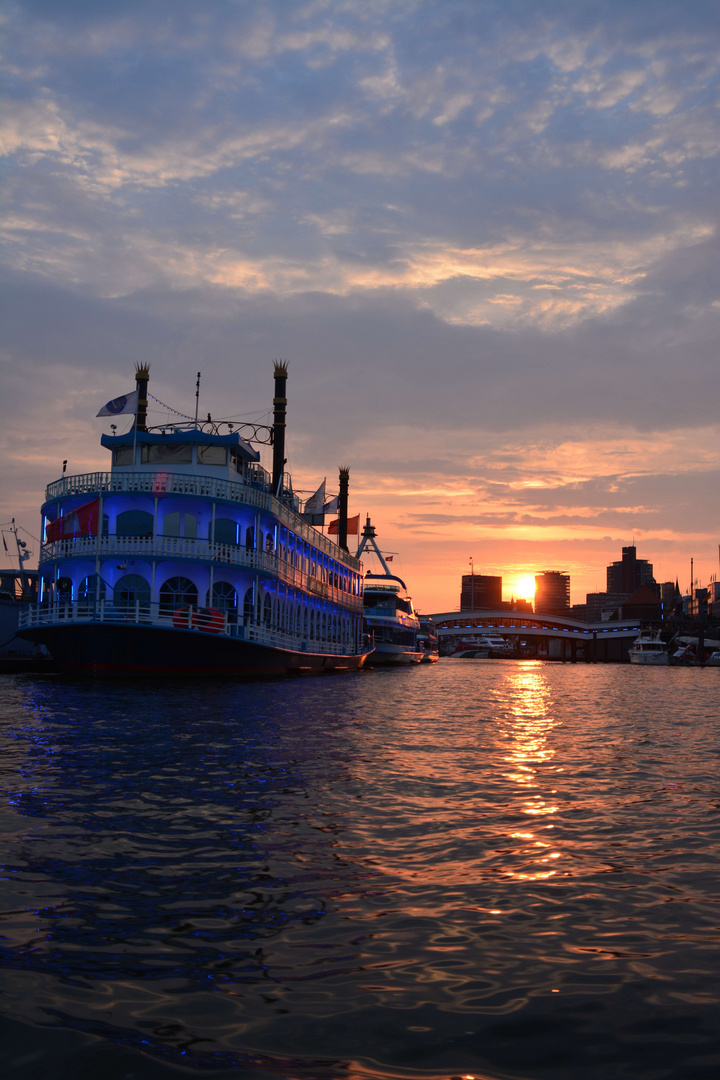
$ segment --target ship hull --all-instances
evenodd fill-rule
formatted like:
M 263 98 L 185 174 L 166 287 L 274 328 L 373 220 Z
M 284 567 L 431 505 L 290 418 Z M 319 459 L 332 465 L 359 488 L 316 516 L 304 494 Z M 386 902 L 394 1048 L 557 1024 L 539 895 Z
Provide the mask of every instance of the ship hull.
M 244 678 L 357 670 L 363 666 L 367 654 L 341 655 L 277 648 L 254 642 L 194 631 L 152 626 L 144 627 L 89 623 L 70 626 L 41 626 L 21 631 L 22 637 L 46 646 L 59 670 L 66 673 L 156 675 L 160 674 L 189 676 L 208 675 Z

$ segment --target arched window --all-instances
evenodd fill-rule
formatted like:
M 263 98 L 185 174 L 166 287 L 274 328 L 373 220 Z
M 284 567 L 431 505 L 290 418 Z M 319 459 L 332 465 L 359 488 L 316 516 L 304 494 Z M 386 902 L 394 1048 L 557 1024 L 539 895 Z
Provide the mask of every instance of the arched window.
M 150 513 L 140 510 L 129 510 L 118 515 L 116 521 L 116 536 L 151 536 L 153 532 L 153 517 Z
M 272 621 L 272 602 L 269 595 L 265 595 L 264 602 L 264 622 L 266 627 L 270 628 Z
M 212 606 L 224 611 L 235 613 L 236 615 L 238 607 L 238 594 L 234 587 L 229 583 L 223 581 L 219 581 L 214 583 L 212 591 Z
M 97 578 L 95 573 L 84 578 L 81 582 L 78 591 L 78 600 L 89 602 L 94 602 L 96 598 L 99 600 L 105 599 L 106 593 L 106 586 L 102 578 Z
M 161 586 L 159 596 L 161 608 L 174 609 L 190 605 L 197 606 L 198 602 L 198 589 L 187 577 L 176 576 L 169 579 Z
M 245 545 L 246 549 L 250 550 L 254 548 L 254 533 L 255 531 L 253 526 L 249 526 L 246 530 L 245 537 Z
M 246 592 L 243 603 L 243 618 L 245 623 L 248 624 L 255 621 L 254 616 L 254 604 L 253 589 L 251 586 Z
M 60 577 L 57 582 L 56 591 L 58 600 L 63 602 L 72 600 L 72 580 L 68 577 Z
M 215 543 L 224 544 L 230 546 L 238 546 L 239 542 L 239 525 L 234 521 L 229 519 L 217 518 L 214 524 L 214 539 Z
M 163 535 L 169 537 L 176 537 L 197 538 L 197 515 L 187 512 L 171 512 L 165 514 L 163 524 Z
M 122 576 L 115 584 L 113 592 L 115 606 L 123 610 L 134 610 L 138 601 L 145 606 L 150 604 L 150 585 L 143 577 L 133 574 Z

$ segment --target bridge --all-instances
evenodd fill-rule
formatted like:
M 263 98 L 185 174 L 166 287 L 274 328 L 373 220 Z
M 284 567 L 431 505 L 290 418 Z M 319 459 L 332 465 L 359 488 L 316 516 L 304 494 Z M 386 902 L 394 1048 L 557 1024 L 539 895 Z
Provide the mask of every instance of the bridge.
M 612 622 L 587 623 L 563 616 L 509 611 L 477 610 L 471 611 L 440 613 L 431 616 L 436 626 L 441 647 L 490 632 L 504 638 L 525 655 L 558 660 L 600 662 L 615 662 L 627 660 L 629 647 L 638 634 L 640 627 L 637 619 Z

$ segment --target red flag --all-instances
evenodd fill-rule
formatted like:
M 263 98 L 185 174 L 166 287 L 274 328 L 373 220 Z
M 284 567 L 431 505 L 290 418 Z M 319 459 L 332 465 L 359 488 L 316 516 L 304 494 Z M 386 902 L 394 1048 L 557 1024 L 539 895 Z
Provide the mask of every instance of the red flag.
M 348 518 L 347 527 L 348 534 L 358 535 L 359 531 L 359 524 L 360 516 L 359 514 L 352 518 Z M 339 527 L 339 519 L 334 519 L 329 523 L 328 530 L 328 535 L 338 535 Z
M 387 562 L 393 561 L 394 557 L 393 555 L 389 555 L 385 557 Z
M 72 539 L 78 536 L 98 535 L 99 509 L 99 499 L 84 505 L 52 522 L 48 523 L 46 529 L 46 542 L 52 542 L 64 539 Z

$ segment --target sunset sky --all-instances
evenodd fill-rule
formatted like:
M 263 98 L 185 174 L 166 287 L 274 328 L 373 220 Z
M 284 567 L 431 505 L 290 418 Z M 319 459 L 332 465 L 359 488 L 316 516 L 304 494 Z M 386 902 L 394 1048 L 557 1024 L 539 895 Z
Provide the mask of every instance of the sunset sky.
M 573 603 L 605 587 L 605 568 L 632 540 L 660 579 L 689 586 L 691 556 L 701 585 L 717 574 L 720 536 L 720 314 L 718 221 L 720 20 L 717 0 L 21 0 L 3 6 L 5 104 L 0 121 L 4 162 L 3 371 L 0 514 L 38 535 L 43 487 L 60 475 L 110 467 L 95 414 L 105 401 L 132 389 L 135 362 L 151 362 L 150 392 L 177 411 L 193 414 L 196 371 L 202 371 L 200 413 L 230 419 L 270 417 L 273 358 L 288 360 L 288 467 L 296 488 L 310 495 L 325 475 L 331 490 L 340 464 L 351 466 L 351 513 L 369 513 L 421 611 L 457 609 L 462 573 L 502 574 L 505 596 L 528 594 L 521 581 L 546 568 L 570 573 Z M 149 423 L 173 416 L 154 403 Z

